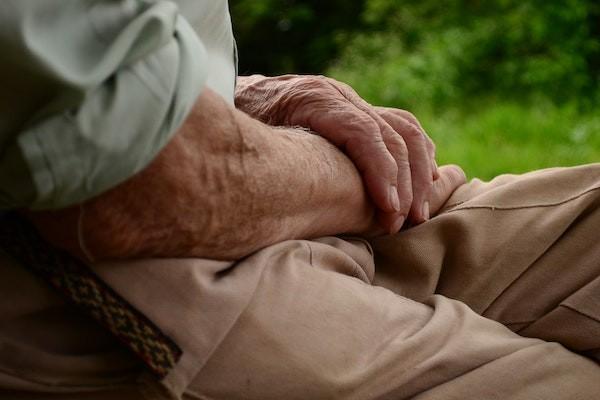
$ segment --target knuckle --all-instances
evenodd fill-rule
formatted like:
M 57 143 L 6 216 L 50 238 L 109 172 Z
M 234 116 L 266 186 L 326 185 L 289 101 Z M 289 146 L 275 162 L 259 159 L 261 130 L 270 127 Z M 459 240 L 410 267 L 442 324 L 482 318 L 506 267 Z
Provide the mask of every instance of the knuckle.
M 377 110 L 377 114 L 384 120 L 392 126 L 396 125 L 395 117 L 393 113 L 384 109 L 383 111 Z
M 422 131 L 413 125 L 409 123 L 408 123 L 403 131 L 403 136 L 404 136 L 406 140 L 411 140 L 419 142 L 425 142 L 425 137 Z
M 336 86 L 345 90 L 353 90 L 349 85 L 345 83 L 332 78 L 326 77 L 325 79 L 332 85 Z
M 389 136 L 386 140 L 386 145 L 391 148 L 392 148 L 396 151 L 403 152 L 401 153 L 406 153 L 408 152 L 407 145 L 405 141 L 401 136 L 393 134 Z
M 356 116 L 357 119 L 364 127 L 367 131 L 368 136 L 376 135 L 377 136 L 381 139 L 380 130 L 379 124 L 374 120 L 367 114 L 363 113 Z
M 322 90 L 327 88 L 327 83 L 324 77 L 320 76 L 302 76 L 297 79 L 294 86 L 296 90 L 309 91 Z
M 465 181 L 465 176 L 463 171 L 459 167 L 453 166 L 448 166 L 448 172 L 445 179 L 441 183 L 446 190 L 451 190 L 461 184 Z
M 391 118 L 390 117 L 394 115 L 388 108 L 379 106 L 375 106 L 373 107 L 376 113 L 382 118 L 387 121 Z
M 466 176 L 464 172 L 460 167 L 456 166 L 452 166 L 451 170 L 452 172 L 451 177 L 452 175 L 453 182 L 457 184 L 461 184 L 466 181 Z
M 342 94 L 346 98 L 350 100 L 357 101 L 364 101 L 360 97 L 351 86 L 345 83 L 331 78 L 327 78 L 330 85 Z
M 398 112 L 400 115 L 411 123 L 417 126 L 419 126 L 420 125 L 418 120 L 415 115 L 410 112 L 406 110 L 400 110 L 399 108 Z

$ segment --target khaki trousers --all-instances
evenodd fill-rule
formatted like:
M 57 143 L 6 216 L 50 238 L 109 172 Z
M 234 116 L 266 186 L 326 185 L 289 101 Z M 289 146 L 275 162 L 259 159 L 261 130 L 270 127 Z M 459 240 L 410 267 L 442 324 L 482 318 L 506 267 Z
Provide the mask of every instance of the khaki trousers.
M 425 224 L 376 240 L 328 238 L 282 242 L 236 263 L 217 263 L 206 260 L 161 260 L 161 270 L 172 267 L 164 279 L 176 279 L 178 263 L 187 263 L 195 272 L 193 280 L 204 290 L 194 293 L 184 290 L 184 296 L 196 297 L 197 310 L 181 309 L 183 319 L 172 319 L 171 332 L 191 342 L 211 343 L 201 365 L 197 365 L 182 398 L 186 399 L 596 399 L 600 396 L 600 163 L 574 168 L 544 170 L 520 176 L 502 176 L 488 183 L 475 180 L 457 189 L 439 215 Z M 115 393 L 107 395 L 97 381 L 89 394 L 60 387 L 63 397 L 49 394 L 58 390 L 10 386 L 0 373 L 0 386 L 8 389 L 3 398 L 45 399 L 64 398 L 119 398 Z M 178 313 L 148 296 L 137 306 L 160 311 L 148 316 L 156 322 L 165 313 Z M 105 280 L 115 282 L 119 272 L 145 268 L 141 264 L 106 267 Z M 131 291 L 158 293 L 164 282 L 149 281 Z M 123 390 L 143 390 L 141 384 L 122 382 Z M 203 315 L 204 330 L 191 322 L 196 314 Z M 130 282 L 112 284 L 122 293 Z M 119 390 L 114 381 L 104 389 Z M 12 373 L 28 375 L 13 368 Z M 122 398 L 137 398 L 133 393 Z

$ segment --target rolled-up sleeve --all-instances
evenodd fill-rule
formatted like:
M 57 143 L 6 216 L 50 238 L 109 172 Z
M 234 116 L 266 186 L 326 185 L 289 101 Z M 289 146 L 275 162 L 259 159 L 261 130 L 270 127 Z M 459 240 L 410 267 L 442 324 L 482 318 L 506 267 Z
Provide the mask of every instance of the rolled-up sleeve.
M 0 69 L 0 113 L 0 208 L 57 208 L 72 205 L 92 197 L 120 183 L 145 167 L 165 145 L 189 112 L 206 81 L 206 51 L 200 39 L 179 12 L 176 3 L 167 1 L 103 0 L 3 0 L 0 4 L 0 44 L 4 57 Z

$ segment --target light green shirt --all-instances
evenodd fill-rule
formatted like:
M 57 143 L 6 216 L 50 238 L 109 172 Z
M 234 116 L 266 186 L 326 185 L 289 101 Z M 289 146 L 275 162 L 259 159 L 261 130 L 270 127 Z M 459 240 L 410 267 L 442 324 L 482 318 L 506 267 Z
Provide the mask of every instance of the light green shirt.
M 68 206 L 92 197 L 120 183 L 146 166 L 160 150 L 182 123 L 205 84 L 232 103 L 235 77 L 234 46 L 227 0 L 152 1 L 148 0 L 1 0 L 0 5 L 0 47 L 3 57 L 0 63 L 0 209 L 20 207 L 53 208 Z

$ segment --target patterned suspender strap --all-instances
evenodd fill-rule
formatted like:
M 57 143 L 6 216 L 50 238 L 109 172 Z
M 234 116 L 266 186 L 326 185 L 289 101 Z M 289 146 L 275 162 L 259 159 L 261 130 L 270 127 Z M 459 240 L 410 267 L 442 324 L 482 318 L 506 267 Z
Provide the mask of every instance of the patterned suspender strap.
M 121 342 L 140 358 L 153 375 L 160 379 L 164 378 L 175 365 L 181 356 L 181 349 L 155 325 L 105 283 L 84 263 L 65 252 L 55 248 L 43 240 L 32 225 L 19 216 L 13 213 L 0 217 L 0 249 L 12 257 L 63 294 L 66 299 L 77 306 L 111 332 Z

